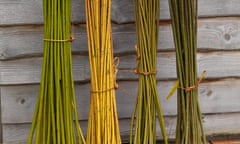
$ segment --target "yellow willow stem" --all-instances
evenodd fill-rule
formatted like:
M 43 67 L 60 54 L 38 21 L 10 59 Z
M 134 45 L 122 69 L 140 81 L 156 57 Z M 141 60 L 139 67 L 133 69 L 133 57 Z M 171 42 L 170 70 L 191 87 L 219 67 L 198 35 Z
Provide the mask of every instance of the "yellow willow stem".
M 115 93 L 115 83 L 116 79 L 113 60 L 113 52 L 111 34 L 111 18 L 110 20 L 111 12 L 111 0 L 86 0 L 85 2 L 87 23 L 88 39 L 88 43 L 89 57 L 91 73 L 91 94 L 90 107 L 88 128 L 87 139 L 87 144 L 91 144 L 95 143 L 100 144 L 119 144 L 121 143 L 116 106 Z

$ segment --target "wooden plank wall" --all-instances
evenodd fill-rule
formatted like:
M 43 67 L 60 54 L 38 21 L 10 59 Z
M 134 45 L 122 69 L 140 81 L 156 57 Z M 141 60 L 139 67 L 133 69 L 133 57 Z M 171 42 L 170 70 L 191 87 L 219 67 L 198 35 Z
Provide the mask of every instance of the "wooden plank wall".
M 1 107 L 1 135 L 3 144 L 13 144 L 26 143 L 27 138 L 38 93 L 41 71 L 43 44 L 43 33 L 42 0 L 0 0 L 0 85 Z M 204 82 L 200 85 L 199 94 L 200 103 L 203 114 L 203 120 L 205 129 L 208 136 L 227 134 L 240 134 L 240 29 L 240 5 L 239 0 L 199 0 L 199 4 L 198 49 L 198 58 L 199 75 L 205 69 L 208 74 Z M 128 140 L 131 113 L 136 96 L 137 88 L 137 76 L 131 71 L 136 67 L 134 46 L 136 41 L 134 24 L 133 7 L 132 1 L 126 0 L 112 0 L 112 23 L 114 52 L 116 56 L 120 57 L 121 62 L 119 67 L 118 80 L 120 87 L 117 91 L 117 102 L 121 133 L 124 140 Z M 167 0 L 161 0 L 161 17 L 159 38 L 158 59 L 158 86 L 159 94 L 165 118 L 167 132 L 170 138 L 174 138 L 176 119 L 176 95 L 168 103 L 165 99 L 166 95 L 173 85 L 176 79 L 175 60 L 174 46 L 169 18 L 168 4 Z M 75 79 L 80 121 L 85 133 L 86 129 L 89 107 L 89 81 L 90 79 L 87 49 L 87 40 L 85 23 L 84 0 L 72 0 L 73 9 L 74 33 L 77 39 L 73 43 L 73 66 Z M 160 131 L 158 127 L 158 138 L 161 139 Z

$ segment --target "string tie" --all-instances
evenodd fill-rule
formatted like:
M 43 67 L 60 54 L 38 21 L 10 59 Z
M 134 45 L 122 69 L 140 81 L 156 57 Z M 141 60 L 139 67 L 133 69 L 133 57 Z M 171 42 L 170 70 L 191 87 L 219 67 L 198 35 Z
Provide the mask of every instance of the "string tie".
M 75 38 L 74 36 L 70 36 L 70 38 L 68 39 L 59 40 L 58 38 L 58 40 L 54 39 L 43 39 L 44 41 L 51 42 L 72 42 L 76 39 Z

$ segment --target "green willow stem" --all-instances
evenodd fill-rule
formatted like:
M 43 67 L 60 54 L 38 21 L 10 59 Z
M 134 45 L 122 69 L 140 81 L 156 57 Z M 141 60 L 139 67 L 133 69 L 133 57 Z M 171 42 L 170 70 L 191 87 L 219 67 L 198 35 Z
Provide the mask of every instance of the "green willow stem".
M 204 132 L 198 100 L 198 88 L 187 90 L 181 88 L 188 88 L 194 86 L 198 83 L 197 64 L 196 56 L 197 50 L 197 18 L 198 0 L 169 0 L 169 5 L 172 23 L 173 35 L 175 44 L 176 54 L 176 61 L 177 75 L 179 83 L 179 87 L 177 95 L 177 100 L 178 108 L 177 115 L 176 140 L 176 144 L 206 144 L 206 140 Z
M 140 72 L 156 72 L 158 39 L 159 17 L 160 11 L 160 7 L 159 0 L 147 1 L 149 0 L 134 0 L 135 4 L 135 18 L 136 22 L 137 42 L 137 55 L 140 56 L 137 61 L 138 62 L 137 71 L 139 71 L 139 77 L 138 94 L 132 117 L 131 127 L 130 132 L 130 144 L 150 144 L 156 143 L 156 120 L 158 119 L 162 133 L 163 138 L 165 144 L 169 143 L 168 142 L 167 135 L 165 129 L 163 116 L 157 92 L 157 85 L 156 74 L 143 74 Z M 132 132 L 135 127 L 135 133 Z
M 30 132 L 28 140 L 28 144 L 84 144 L 85 142 L 80 126 L 78 122 L 78 114 L 77 110 L 73 76 L 72 71 L 72 59 L 71 40 L 70 42 L 71 34 L 71 0 L 43 0 L 44 28 L 44 50 L 41 81 L 39 94 L 32 122 L 32 126 Z

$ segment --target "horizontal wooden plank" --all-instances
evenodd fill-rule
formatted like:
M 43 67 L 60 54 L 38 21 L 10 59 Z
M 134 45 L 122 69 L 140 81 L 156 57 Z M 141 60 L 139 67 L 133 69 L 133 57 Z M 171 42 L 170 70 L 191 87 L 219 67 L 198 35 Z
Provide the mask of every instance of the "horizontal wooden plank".
M 198 53 L 197 57 L 199 72 L 199 76 L 205 69 L 207 72 L 207 79 L 211 79 L 229 77 L 240 77 L 240 52 L 231 52 L 216 52 L 202 53 Z M 7 61 L 0 61 L 0 85 L 19 84 L 40 83 L 42 58 L 40 57 L 32 57 L 34 58 L 18 59 Z M 158 55 L 158 59 L 157 68 L 158 72 L 157 77 L 159 79 L 176 79 L 175 56 L 175 52 L 159 52 Z M 126 55 L 120 57 L 120 61 L 119 70 L 117 77 L 120 80 L 137 80 L 137 75 L 133 73 L 133 68 L 134 70 L 136 66 L 135 55 Z M 87 56 L 73 55 L 73 66 L 74 76 L 76 81 L 90 81 L 90 72 L 88 58 Z
M 18 59 L 9 61 L 0 61 L 0 70 L 1 68 L 0 75 L 0 83 L 5 84 L 26 84 L 30 82 L 31 83 L 39 83 L 40 81 L 41 74 L 42 62 L 43 59 L 39 57 L 35 57 L 37 58 Z M 73 61 L 73 68 L 75 79 L 81 81 L 89 80 L 89 74 L 85 74 L 87 73 L 85 72 L 88 68 L 88 58 L 84 56 L 74 56 Z M 84 77 L 87 75 L 88 79 Z
M 42 0 L 10 0 L 12 1 L 6 0 L 1 0 L 0 5 L 0 9 L 1 11 L 0 16 L 1 18 L 0 25 L 33 24 L 39 24 L 43 23 L 42 6 Z M 240 5 L 238 0 L 210 0 L 212 1 L 206 0 L 199 0 L 199 16 L 202 17 L 230 16 L 239 16 L 239 9 Z M 133 10 L 134 10 L 133 6 L 133 2 L 128 0 L 112 0 L 112 21 L 116 23 L 128 23 L 134 21 Z M 85 23 L 85 7 L 84 0 L 72 0 L 73 14 L 73 21 L 78 22 Z M 161 0 L 160 5 L 160 19 L 170 19 L 169 12 L 168 4 L 168 0 Z
M 33 113 L 35 108 L 36 99 L 38 95 L 39 85 L 23 85 L 19 86 L 7 86 L 1 87 L 1 97 L 2 123 L 6 124 L 13 123 L 22 123 L 31 122 Z M 200 85 L 199 92 L 199 97 L 201 109 L 203 113 L 214 113 L 239 112 L 240 110 L 239 103 L 240 99 L 239 95 L 240 91 L 240 79 L 226 79 L 228 80 L 215 81 L 203 83 Z M 119 118 L 130 118 L 136 98 L 137 92 L 137 87 L 138 83 L 135 81 L 130 82 L 124 81 L 119 83 L 120 89 L 116 91 L 117 99 L 118 112 Z M 176 105 L 177 98 L 175 94 L 170 101 L 166 101 L 166 97 L 168 93 L 174 84 L 174 81 L 158 81 L 158 85 L 159 97 L 161 102 L 164 115 L 176 115 L 177 103 Z M 77 101 L 79 116 L 82 121 L 88 119 L 88 116 L 90 91 L 89 84 L 77 84 L 76 89 Z
M 207 136 L 229 134 L 239 134 L 240 132 L 240 123 L 236 120 L 240 118 L 240 113 L 233 113 L 233 114 L 211 115 L 205 115 L 203 119 L 204 126 L 205 130 Z M 14 124 L 8 125 L 4 124 L 3 127 L 3 140 L 4 144 L 24 144 L 26 143 L 30 127 L 30 124 Z M 170 139 L 174 139 L 176 122 L 176 117 L 165 117 L 165 125 L 168 136 Z M 130 120 L 128 119 L 120 119 L 119 122 L 122 139 L 125 142 L 129 140 L 129 134 Z M 83 130 L 84 133 L 86 133 L 87 122 L 85 121 L 81 121 L 81 126 Z M 162 139 L 160 130 L 158 124 L 157 126 L 157 138 L 158 140 Z
M 239 144 L 240 142 L 240 140 L 217 140 L 215 141 L 211 141 L 211 144 Z
M 42 0 L 10 0 L 12 1 L 6 0 L 1 0 L 0 5 L 0 11 L 1 9 L 0 15 L 1 19 L 0 21 L 0 25 L 14 25 L 33 24 L 42 24 L 43 22 L 42 2 Z M 84 0 L 72 0 L 72 17 L 73 21 L 78 23 L 81 22 L 85 22 L 85 7 Z
M 199 0 L 198 3 L 199 7 L 198 10 L 199 8 L 198 14 L 199 12 L 199 17 L 207 17 L 226 16 L 238 16 L 240 15 L 239 12 L 240 5 L 238 2 L 238 0 L 227 0 L 229 1 L 223 0 L 210 0 L 212 1 L 206 0 Z M 114 0 L 116 1 L 113 0 L 113 6 L 114 6 L 113 10 L 114 14 L 112 18 L 114 22 L 122 23 L 133 22 L 134 20 L 134 13 L 133 2 L 128 0 L 120 0 L 122 1 Z M 166 20 L 166 19 L 170 19 L 169 9 L 168 0 L 161 0 L 160 3 L 160 18 Z
M 29 124 L 20 124 L 16 125 L 3 125 L 5 126 L 4 128 L 4 132 L 6 133 L 3 133 L 4 137 L 3 142 L 5 144 L 26 144 L 27 142 L 27 140 L 30 128 L 31 125 Z M 87 122 L 85 121 L 81 121 L 81 127 L 84 132 L 85 134 L 86 132 Z
M 235 51 L 237 52 L 214 52 L 202 53 L 198 53 L 197 56 L 198 71 L 199 75 L 205 70 L 207 71 L 207 75 L 206 79 L 212 79 L 228 77 L 239 77 L 240 75 L 238 74 L 240 69 L 240 60 L 239 55 L 240 57 L 240 52 Z M 158 53 L 157 66 L 157 72 L 158 70 L 157 77 L 159 79 L 174 79 L 176 78 L 175 53 L 167 52 L 163 52 L 165 53 Z M 121 79 L 132 79 L 136 77 L 137 79 L 137 75 L 131 72 L 129 72 L 129 69 L 134 69 L 136 64 L 135 60 L 135 56 L 123 56 L 125 57 L 120 57 L 121 60 L 119 68 L 118 78 Z
M 15 27 L 0 27 L 0 60 L 6 60 L 16 58 L 36 56 L 42 55 L 43 47 L 43 26 L 17 26 Z M 203 19 L 199 21 L 198 44 L 198 50 L 240 50 L 240 21 L 236 18 L 212 18 L 210 19 Z M 120 55 L 126 53 L 131 53 L 135 52 L 134 46 L 136 42 L 135 27 L 133 24 L 129 24 L 125 25 L 113 25 L 113 45 L 115 54 Z M 171 25 L 168 23 L 161 23 L 159 33 L 159 51 L 174 51 L 174 45 L 172 35 Z M 86 28 L 83 24 L 78 26 L 74 27 L 74 34 L 76 39 L 73 43 L 73 53 L 79 53 L 87 55 L 87 39 Z

